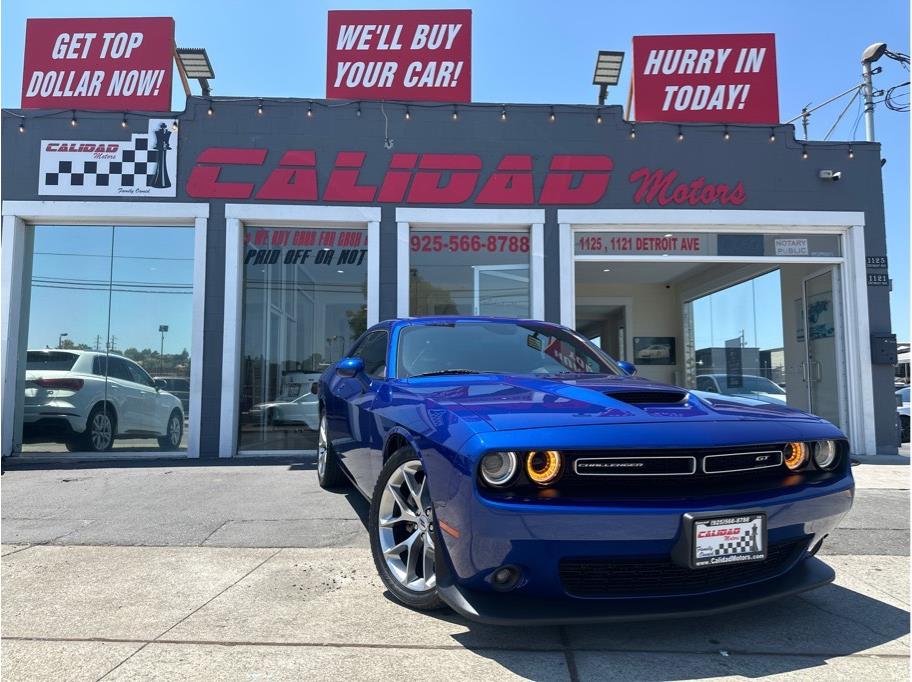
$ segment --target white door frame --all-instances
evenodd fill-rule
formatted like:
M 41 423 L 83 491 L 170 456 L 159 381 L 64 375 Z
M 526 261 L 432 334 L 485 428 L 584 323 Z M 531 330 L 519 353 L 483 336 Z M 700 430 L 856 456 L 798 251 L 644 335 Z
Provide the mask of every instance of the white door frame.
M 830 211 L 767 211 L 711 209 L 562 209 L 558 211 L 559 235 L 561 323 L 572 328 L 575 323 L 575 264 L 577 260 L 636 262 L 655 261 L 664 262 L 801 263 L 839 264 L 839 288 L 843 294 L 839 307 L 846 332 L 841 361 L 844 365 L 848 417 L 845 430 L 856 453 L 876 454 L 875 417 L 873 403 L 873 392 L 864 237 L 864 212 Z M 575 233 L 592 231 L 631 232 L 674 232 L 818 234 L 835 234 L 841 237 L 842 256 L 838 258 L 662 256 L 574 256 Z
M 379 322 L 379 245 L 381 208 L 346 206 L 311 206 L 268 204 L 229 204 L 225 206 L 226 230 L 226 248 L 222 385 L 220 415 L 219 458 L 227 458 L 237 455 L 239 416 L 240 381 L 243 329 L 243 233 L 247 225 L 270 227 L 351 227 L 367 229 L 367 327 Z M 257 455 L 284 454 L 280 452 L 264 452 Z
M 804 331 L 804 364 L 806 368 L 807 376 L 806 390 L 809 409 L 813 409 L 810 356 L 810 332 L 808 323 L 807 282 L 814 278 L 829 274 L 831 287 L 831 294 L 834 307 L 833 311 L 835 335 L 835 350 L 837 361 L 837 387 L 838 409 L 842 423 L 847 424 L 848 417 L 845 400 L 846 386 L 843 334 L 844 330 L 844 320 L 842 312 L 845 306 L 840 304 L 842 299 L 841 282 L 835 270 L 836 266 L 829 266 L 812 272 L 803 277 L 801 284 L 802 320 Z
M 530 302 L 530 318 L 543 320 L 545 311 L 544 300 L 544 231 L 545 211 L 540 209 L 475 209 L 453 208 L 396 208 L 397 232 L 397 318 L 409 317 L 409 296 L 410 232 L 412 228 L 421 230 L 512 231 L 528 233 L 530 238 L 529 273 L 531 283 Z
M 30 285 L 24 279 L 26 255 L 27 228 L 46 223 L 57 226 L 184 226 L 194 228 L 194 258 L 192 308 L 191 355 L 190 432 L 186 457 L 199 458 L 202 385 L 207 226 L 210 206 L 206 203 L 189 203 L 138 201 L 130 202 L 60 201 L 3 201 L 2 206 L 2 303 L 5 313 L 2 323 L 2 375 L 3 391 L 7 398 L 3 403 L 2 420 L 2 456 L 13 453 L 17 405 L 22 401 L 12 397 L 22 395 L 19 369 L 21 356 L 27 343 L 27 327 L 22 303 Z M 161 456 L 160 451 L 116 453 L 119 458 Z

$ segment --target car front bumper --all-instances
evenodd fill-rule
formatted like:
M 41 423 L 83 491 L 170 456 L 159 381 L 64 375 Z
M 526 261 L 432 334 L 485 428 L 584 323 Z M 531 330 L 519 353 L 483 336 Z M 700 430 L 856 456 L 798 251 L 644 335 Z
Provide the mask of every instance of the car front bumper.
M 796 491 L 743 500 L 644 507 L 567 507 L 491 502 L 475 493 L 457 518 L 452 507 L 438 511 L 442 526 L 458 527 L 459 537 L 440 531 L 446 554 L 438 564 L 438 585 L 442 599 L 467 618 L 492 623 L 556 623 L 646 619 L 717 613 L 782 597 L 825 585 L 835 578 L 832 570 L 812 555 L 851 507 L 855 488 L 850 472 L 826 485 L 807 486 Z M 688 579 L 684 587 L 650 593 L 648 589 L 581 596 L 565 583 L 561 573 L 561 560 L 582 558 L 605 561 L 646 559 L 673 564 L 671 556 L 683 533 L 684 513 L 708 512 L 722 516 L 749 510 L 766 513 L 768 546 L 793 546 L 786 560 L 759 574 L 738 574 L 721 584 L 703 586 Z M 493 573 L 505 565 L 519 568 L 523 577 L 514 589 L 502 593 L 493 588 Z M 712 572 L 717 568 L 685 569 Z
M 600 600 L 567 598 L 547 598 L 525 595 L 474 590 L 455 584 L 446 569 L 438 572 L 438 594 L 455 611 L 469 620 L 490 624 L 515 626 L 581 624 L 611 622 L 625 622 L 715 615 L 758 605 L 820 587 L 832 582 L 836 576 L 834 570 L 818 559 L 809 557 L 802 560 L 789 571 L 775 578 L 751 585 L 744 585 L 713 593 L 672 597 Z

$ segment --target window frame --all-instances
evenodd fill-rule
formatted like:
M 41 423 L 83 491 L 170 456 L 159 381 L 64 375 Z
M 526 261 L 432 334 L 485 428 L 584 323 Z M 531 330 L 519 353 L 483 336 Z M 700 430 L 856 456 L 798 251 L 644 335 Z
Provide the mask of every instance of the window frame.
M 245 451 L 238 448 L 239 438 L 242 352 L 241 351 L 243 311 L 244 251 L 243 238 L 244 230 L 250 226 L 263 225 L 289 227 L 330 227 L 366 229 L 368 241 L 367 268 L 367 328 L 374 326 L 379 320 L 380 256 L 380 229 L 381 211 L 380 207 L 327 205 L 311 206 L 250 203 L 226 203 L 224 209 L 226 231 L 223 341 L 221 363 L 221 389 L 218 458 L 252 455 L 263 456 L 263 451 Z M 270 454 L 301 454 L 300 450 L 272 450 Z
M 367 341 L 372 335 L 383 334 L 385 338 L 384 350 L 383 354 L 385 371 L 383 375 L 370 374 L 365 365 L 365 373 L 372 378 L 385 381 L 388 379 L 390 371 L 389 365 L 390 351 L 390 339 L 389 330 L 385 329 L 368 329 L 365 333 L 355 344 L 346 357 L 362 357 L 355 354 L 360 348 L 366 345 Z

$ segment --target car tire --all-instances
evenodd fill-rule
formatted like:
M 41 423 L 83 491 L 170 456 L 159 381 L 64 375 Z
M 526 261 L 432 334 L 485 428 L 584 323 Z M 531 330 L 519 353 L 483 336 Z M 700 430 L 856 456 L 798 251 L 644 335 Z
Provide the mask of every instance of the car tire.
M 901 442 L 904 443 L 910 442 L 910 417 L 901 415 L 900 419 L 901 431 Z
M 396 451 L 384 465 L 373 493 L 370 508 L 368 526 L 372 556 L 381 579 L 392 596 L 403 605 L 416 610 L 436 610 L 446 606 L 439 596 L 436 585 L 436 568 L 435 564 L 436 542 L 435 518 L 421 460 L 411 447 L 406 446 Z
M 179 409 L 174 409 L 170 415 L 166 427 L 166 436 L 157 438 L 160 449 L 167 451 L 174 451 L 179 449 L 183 434 L 183 417 Z
M 345 486 L 347 480 L 337 456 L 328 437 L 328 427 L 326 415 L 321 412 L 318 431 L 317 464 L 317 475 L 319 485 L 325 489 L 335 489 Z
M 87 420 L 86 429 L 79 443 L 79 449 L 88 452 L 103 452 L 111 450 L 115 438 L 117 421 L 116 414 L 110 405 L 99 404 L 92 409 Z

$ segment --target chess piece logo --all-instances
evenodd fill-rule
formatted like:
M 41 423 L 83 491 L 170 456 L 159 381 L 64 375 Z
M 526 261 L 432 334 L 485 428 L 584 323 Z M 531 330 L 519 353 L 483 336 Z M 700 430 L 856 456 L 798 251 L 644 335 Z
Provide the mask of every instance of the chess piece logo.
M 751 551 L 755 552 L 759 552 L 758 539 L 758 525 L 754 524 L 751 530 Z
M 167 151 L 171 149 L 170 142 L 171 132 L 165 123 L 161 123 L 158 128 L 154 132 L 155 137 L 156 165 L 155 171 L 150 186 L 161 189 L 171 187 L 171 182 L 168 174 L 167 165 Z

